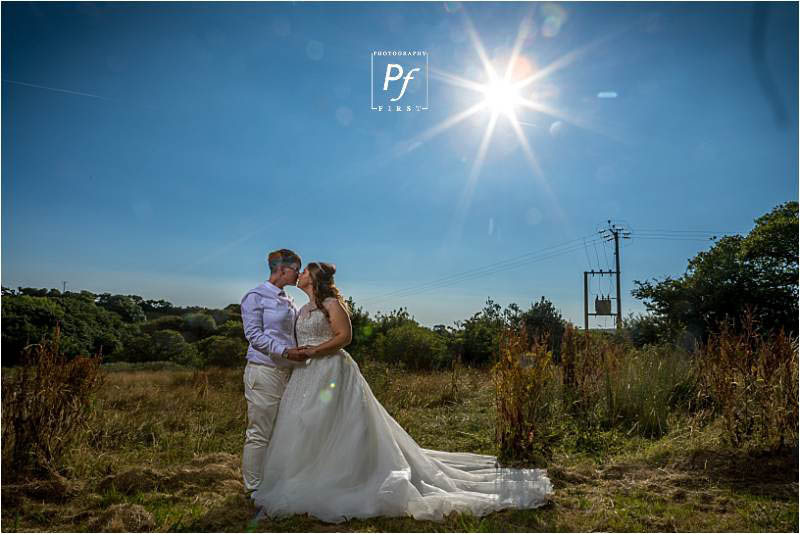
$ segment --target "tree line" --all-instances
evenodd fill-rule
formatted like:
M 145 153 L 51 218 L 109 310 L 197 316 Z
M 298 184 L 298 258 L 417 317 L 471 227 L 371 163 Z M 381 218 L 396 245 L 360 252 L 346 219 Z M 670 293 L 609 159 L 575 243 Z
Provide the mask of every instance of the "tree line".
M 101 353 L 105 362 L 169 361 L 193 367 L 241 365 L 247 346 L 238 303 L 219 309 L 200 307 L 178 307 L 165 300 L 146 300 L 137 295 L 62 291 L 51 289 L 2 287 L 2 366 L 19 365 L 31 346 L 50 336 L 58 323 L 61 331 L 61 349 L 68 357 Z M 705 342 L 724 320 L 739 321 L 746 309 L 752 310 L 761 333 L 782 330 L 798 335 L 798 203 L 790 200 L 755 220 L 755 227 L 745 236 L 725 236 L 690 260 L 682 277 L 635 281 L 632 296 L 643 301 L 648 313 L 628 316 L 618 336 L 635 345 Z M 525 333 L 531 343 L 545 335 L 554 359 L 559 361 L 561 341 L 567 322 L 553 303 L 543 296 L 525 309 L 513 303 L 503 308 L 489 297 L 483 309 L 462 321 L 430 328 L 421 325 L 403 308 L 371 316 L 349 298 L 354 338 L 348 350 L 357 360 L 370 359 L 399 363 L 413 369 L 448 367 L 456 359 L 470 365 L 491 364 L 497 353 L 499 336 L 510 328 Z

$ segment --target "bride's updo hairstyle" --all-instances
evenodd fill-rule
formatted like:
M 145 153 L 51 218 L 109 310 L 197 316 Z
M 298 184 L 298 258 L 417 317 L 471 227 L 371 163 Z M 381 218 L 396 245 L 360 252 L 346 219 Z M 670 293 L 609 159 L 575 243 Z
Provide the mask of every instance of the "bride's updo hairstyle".
M 337 299 L 349 316 L 351 314 L 350 309 L 334 282 L 334 275 L 336 271 L 335 265 L 323 262 L 312 262 L 307 265 L 307 269 L 310 275 L 315 299 L 315 306 L 325 315 L 327 320 L 330 320 L 329 311 L 323 306 L 323 302 L 327 297 L 332 297 Z

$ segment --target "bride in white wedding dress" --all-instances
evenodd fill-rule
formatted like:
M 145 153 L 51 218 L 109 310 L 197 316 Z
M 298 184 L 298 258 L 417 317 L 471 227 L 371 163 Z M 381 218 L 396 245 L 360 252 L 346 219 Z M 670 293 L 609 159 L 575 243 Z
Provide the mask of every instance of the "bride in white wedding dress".
M 506 508 L 535 508 L 546 503 L 553 489 L 544 469 L 498 469 L 495 456 L 438 451 L 421 448 L 387 412 L 375 397 L 354 360 L 342 347 L 350 342 L 351 328 L 346 306 L 333 282 L 334 266 L 326 263 L 310 263 L 299 277 L 297 286 L 309 295 L 309 302 L 300 311 L 296 325 L 298 345 L 307 347 L 300 359 L 310 358 L 308 365 L 295 368 L 282 397 L 274 430 L 264 461 L 261 485 L 251 497 L 261 510 L 259 516 L 279 517 L 306 513 L 323 521 L 336 523 L 350 519 L 380 516 L 409 516 L 423 520 L 441 520 L 452 511 L 467 512 L 480 516 Z

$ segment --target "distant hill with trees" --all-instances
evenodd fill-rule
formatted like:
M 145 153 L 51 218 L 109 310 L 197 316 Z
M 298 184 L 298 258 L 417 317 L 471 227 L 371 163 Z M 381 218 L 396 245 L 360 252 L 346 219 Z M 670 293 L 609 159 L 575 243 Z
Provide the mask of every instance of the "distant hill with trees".
M 68 356 L 102 354 L 104 362 L 135 362 L 168 361 L 195 367 L 241 365 L 248 345 L 243 332 L 240 306 L 233 303 L 220 310 L 197 306 L 179 307 L 165 300 L 146 300 L 139 296 L 84 291 L 63 293 L 56 289 L 2 288 L 2 366 L 12 366 L 21 363 L 26 347 L 52 335 L 57 323 L 61 329 L 61 350 Z M 633 296 L 644 301 L 649 313 L 627 318 L 621 336 L 636 346 L 704 341 L 728 318 L 737 329 L 746 309 L 752 309 L 761 333 L 781 329 L 798 335 L 798 203 L 790 200 L 755 220 L 755 228 L 746 236 L 725 236 L 690 260 L 683 276 L 635 283 Z M 347 349 L 359 362 L 368 359 L 403 364 L 412 369 L 448 368 L 457 359 L 468 365 L 482 366 L 491 363 L 497 353 L 499 336 L 506 328 L 526 332 L 529 342 L 546 335 L 555 362 L 559 361 L 562 337 L 567 323 L 553 304 L 543 296 L 526 310 L 513 303 L 503 309 L 490 298 L 482 310 L 451 326 L 437 325 L 430 329 L 421 325 L 403 308 L 371 316 L 349 298 L 354 339 Z

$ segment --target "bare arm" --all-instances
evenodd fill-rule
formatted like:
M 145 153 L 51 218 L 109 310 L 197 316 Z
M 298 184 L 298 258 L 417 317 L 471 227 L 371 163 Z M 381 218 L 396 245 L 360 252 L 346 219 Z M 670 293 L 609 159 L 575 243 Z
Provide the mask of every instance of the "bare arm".
M 329 322 L 334 335 L 331 339 L 319 345 L 306 349 L 305 352 L 309 357 L 321 357 L 329 355 L 348 345 L 352 339 L 352 328 L 349 316 L 338 300 L 332 298 L 322 302 L 329 314 Z

